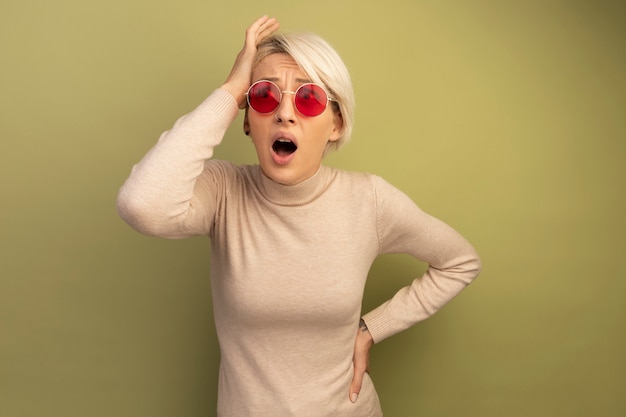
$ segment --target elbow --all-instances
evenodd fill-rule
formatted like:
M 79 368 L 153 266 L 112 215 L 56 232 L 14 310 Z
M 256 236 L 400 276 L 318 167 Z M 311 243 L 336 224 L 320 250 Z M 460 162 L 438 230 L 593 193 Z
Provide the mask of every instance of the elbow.
M 151 199 L 143 198 L 141 194 L 132 191 L 123 186 L 117 197 L 116 205 L 118 214 L 131 228 L 140 233 L 147 236 L 164 238 L 169 239 L 179 239 L 191 236 L 191 234 L 184 230 L 184 216 L 176 215 L 169 212 L 165 209 L 158 199 Z
M 468 263 L 467 268 L 468 266 L 468 271 L 471 277 L 470 281 L 472 281 L 479 276 L 480 273 L 482 269 L 482 263 L 481 259 L 475 250 L 471 258 Z
M 477 278 L 480 273 L 482 269 L 482 263 L 480 258 L 475 250 L 470 251 L 463 258 L 459 259 L 459 261 L 453 269 L 456 273 L 454 274 L 458 280 L 463 282 L 465 285 L 469 285 Z
M 157 224 L 154 220 L 154 211 L 147 202 L 146 202 L 136 194 L 131 192 L 123 187 L 118 194 L 116 202 L 117 212 L 121 219 L 129 225 L 133 229 L 142 234 L 150 236 L 156 236 L 160 235 Z

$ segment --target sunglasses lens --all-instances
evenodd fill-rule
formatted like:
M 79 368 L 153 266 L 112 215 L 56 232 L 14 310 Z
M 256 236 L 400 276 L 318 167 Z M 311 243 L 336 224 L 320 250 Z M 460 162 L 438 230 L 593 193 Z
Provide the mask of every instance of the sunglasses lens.
M 277 86 L 270 82 L 266 81 L 262 81 L 256 83 L 251 86 L 248 92 L 248 102 L 254 110 L 260 113 L 271 113 L 277 108 L 280 102 L 280 91 Z
M 296 91 L 295 102 L 295 106 L 300 113 L 306 116 L 317 116 L 324 112 L 328 101 L 327 96 L 323 88 L 315 84 L 304 84 Z

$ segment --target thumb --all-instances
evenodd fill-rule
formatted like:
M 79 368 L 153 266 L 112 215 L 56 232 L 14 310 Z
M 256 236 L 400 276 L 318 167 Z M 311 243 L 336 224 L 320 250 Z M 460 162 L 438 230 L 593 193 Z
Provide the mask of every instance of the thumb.
M 354 373 L 350 388 L 350 400 L 354 403 L 358 398 L 359 393 L 360 393 L 364 376 L 368 372 L 369 364 L 369 349 L 364 350 L 357 348 L 354 353 L 353 360 Z
M 354 403 L 357 401 L 361 388 L 364 375 L 366 371 L 365 367 L 357 367 L 355 363 L 354 374 L 351 384 L 350 391 L 350 401 Z
M 363 380 L 365 373 L 369 371 L 369 352 L 373 343 L 373 339 L 364 322 L 357 331 L 353 357 L 353 363 L 354 373 L 350 388 L 350 400 L 354 403 L 358 398 L 362 385 Z

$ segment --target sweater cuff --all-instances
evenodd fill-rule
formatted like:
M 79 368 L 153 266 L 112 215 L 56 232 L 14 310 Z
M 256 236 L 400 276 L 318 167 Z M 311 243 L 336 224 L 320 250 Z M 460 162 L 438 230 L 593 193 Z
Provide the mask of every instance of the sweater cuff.
M 238 115 L 239 109 L 236 100 L 230 93 L 225 90 L 218 88 L 211 93 L 209 97 L 205 99 L 205 103 L 211 103 L 214 109 L 213 111 L 220 116 L 224 116 L 224 120 L 226 120 L 229 126 L 233 119 Z
M 378 343 L 387 338 L 397 333 L 397 331 L 390 321 L 386 311 L 388 302 L 386 302 L 375 309 L 362 316 L 375 343 Z

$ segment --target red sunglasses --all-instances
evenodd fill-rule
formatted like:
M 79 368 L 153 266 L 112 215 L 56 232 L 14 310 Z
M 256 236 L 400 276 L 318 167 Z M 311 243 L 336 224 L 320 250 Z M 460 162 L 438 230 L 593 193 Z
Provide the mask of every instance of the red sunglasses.
M 261 80 L 252 84 L 246 93 L 248 103 L 252 109 L 261 114 L 266 114 L 274 112 L 279 106 L 282 100 L 282 95 L 286 93 L 294 95 L 294 101 L 295 107 L 300 114 L 311 117 L 320 115 L 326 108 L 328 101 L 334 101 L 327 94 L 322 86 L 312 83 L 307 83 L 300 85 L 296 91 L 281 91 L 279 87 L 273 82 L 266 80 Z

